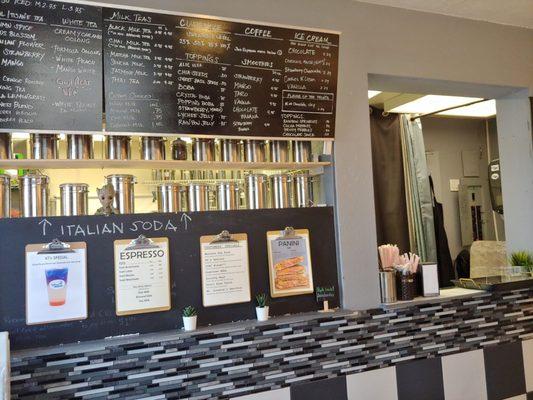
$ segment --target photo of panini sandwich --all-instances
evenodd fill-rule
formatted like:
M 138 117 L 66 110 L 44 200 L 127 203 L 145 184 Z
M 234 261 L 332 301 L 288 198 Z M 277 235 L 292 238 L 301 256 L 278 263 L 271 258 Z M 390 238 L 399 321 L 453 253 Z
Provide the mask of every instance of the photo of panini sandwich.
M 287 290 L 295 288 L 307 287 L 309 284 L 309 280 L 305 266 L 299 264 L 304 261 L 304 257 L 295 257 L 283 260 L 275 265 L 275 287 L 279 290 Z
M 294 257 L 282 260 L 279 262 L 275 264 L 274 268 L 276 272 L 284 270 L 284 269 L 292 267 L 302 263 L 304 261 L 304 257 L 302 256 L 296 256 L 298 257 Z

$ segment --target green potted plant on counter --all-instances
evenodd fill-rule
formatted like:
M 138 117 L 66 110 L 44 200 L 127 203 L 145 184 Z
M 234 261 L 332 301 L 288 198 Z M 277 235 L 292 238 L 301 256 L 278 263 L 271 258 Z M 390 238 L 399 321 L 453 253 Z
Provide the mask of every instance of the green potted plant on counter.
M 267 321 L 269 317 L 269 307 L 267 304 L 267 296 L 265 293 L 261 293 L 257 295 L 256 296 L 256 312 L 257 320 L 260 321 Z
M 197 313 L 194 307 L 192 306 L 188 306 L 184 308 L 182 312 L 184 329 L 186 331 L 192 331 L 196 330 L 197 324 Z
M 533 271 L 533 254 L 529 252 L 525 251 L 517 251 L 510 254 L 509 261 L 511 267 L 520 267 L 521 271 L 520 272 L 524 274 L 531 274 Z

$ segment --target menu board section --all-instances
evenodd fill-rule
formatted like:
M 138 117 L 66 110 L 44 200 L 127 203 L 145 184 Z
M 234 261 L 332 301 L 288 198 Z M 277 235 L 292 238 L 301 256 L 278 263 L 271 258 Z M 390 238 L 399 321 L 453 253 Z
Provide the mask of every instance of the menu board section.
M 170 273 L 168 237 L 148 239 L 141 236 L 138 240 L 118 240 L 114 241 L 115 265 L 115 274 L 116 314 L 120 316 L 169 310 L 171 306 L 170 285 Z
M 107 130 L 111 132 L 129 132 L 207 134 L 251 137 L 255 136 L 292 137 L 334 137 L 339 35 L 192 17 L 149 13 L 104 8 L 104 69 Z
M 175 40 L 173 16 L 125 10 L 104 9 L 103 14 L 105 30 L 104 37 L 104 70 L 106 106 L 106 122 L 107 130 L 134 132 L 173 132 L 177 122 L 175 110 L 176 86 L 174 58 Z
M 203 306 L 206 307 L 247 302 L 251 301 L 248 252 L 248 243 L 247 234 L 241 233 L 222 239 L 218 236 L 202 236 L 200 239 L 202 286 L 202 296 Z
M 92 6 L 40 0 L 3 0 L 0 12 L 0 42 L 2 49 L 0 57 L 0 70 L 3 78 L 0 84 L 0 131 L 23 130 L 102 131 L 102 27 L 101 8 Z

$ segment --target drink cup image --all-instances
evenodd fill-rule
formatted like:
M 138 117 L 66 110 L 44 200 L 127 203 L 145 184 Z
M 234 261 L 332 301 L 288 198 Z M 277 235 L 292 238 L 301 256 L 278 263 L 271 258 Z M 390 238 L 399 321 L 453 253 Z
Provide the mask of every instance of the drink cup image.
M 46 269 L 45 271 L 49 304 L 51 306 L 61 306 L 65 304 L 66 300 L 67 281 L 68 273 L 68 268 L 56 268 L 54 269 Z

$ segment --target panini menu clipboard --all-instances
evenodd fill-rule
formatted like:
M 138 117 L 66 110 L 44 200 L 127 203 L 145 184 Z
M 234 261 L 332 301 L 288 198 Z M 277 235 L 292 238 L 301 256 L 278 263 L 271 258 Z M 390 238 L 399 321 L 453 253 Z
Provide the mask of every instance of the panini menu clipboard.
M 309 242 L 309 231 L 306 229 L 295 229 L 291 227 L 287 227 L 282 231 L 267 231 L 267 240 L 269 264 L 270 292 L 272 298 L 314 293 L 312 268 L 310 247 Z

